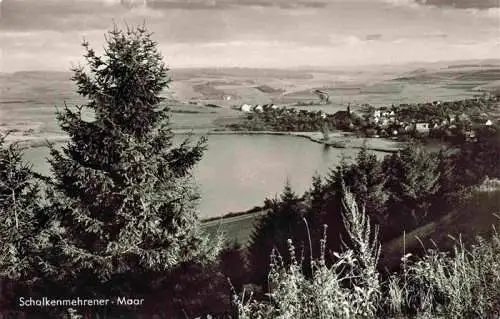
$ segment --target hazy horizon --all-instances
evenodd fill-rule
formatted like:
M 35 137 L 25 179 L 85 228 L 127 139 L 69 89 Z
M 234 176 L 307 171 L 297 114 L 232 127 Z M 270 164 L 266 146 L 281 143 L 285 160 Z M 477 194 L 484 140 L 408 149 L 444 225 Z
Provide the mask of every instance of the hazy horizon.
M 43 0 L 0 0 L 0 72 L 28 71 L 32 70 L 65 71 L 80 62 L 83 51 L 81 40 L 85 37 L 98 52 L 103 46 L 104 33 L 112 27 L 114 22 L 123 27 L 124 21 L 132 25 L 145 22 L 154 35 L 169 67 L 173 69 L 198 68 L 227 68 L 232 67 L 286 69 L 324 67 L 335 69 L 369 65 L 397 65 L 493 59 L 500 59 L 500 15 L 499 2 L 495 0 L 256 0 L 193 0 L 189 1 L 171 0 Z

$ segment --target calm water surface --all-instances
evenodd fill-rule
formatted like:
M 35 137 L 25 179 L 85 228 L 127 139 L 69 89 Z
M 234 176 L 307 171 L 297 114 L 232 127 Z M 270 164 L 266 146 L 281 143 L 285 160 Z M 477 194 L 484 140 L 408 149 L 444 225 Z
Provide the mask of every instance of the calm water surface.
M 343 153 L 347 158 L 354 158 L 359 150 L 327 148 L 320 144 L 314 143 L 305 138 L 291 136 L 269 135 L 208 135 L 208 149 L 203 158 L 194 169 L 193 173 L 201 194 L 199 205 L 199 211 L 202 218 L 218 216 L 231 212 L 243 211 L 262 204 L 266 197 L 273 197 L 280 194 L 287 179 L 297 193 L 301 194 L 310 187 L 315 172 L 323 175 L 338 164 Z M 25 158 L 33 163 L 35 171 L 48 175 L 49 169 L 45 159 L 48 155 L 48 149 L 44 147 L 38 147 L 25 150 Z M 186 136 L 177 135 L 175 140 L 180 141 Z M 375 152 L 381 158 L 385 153 Z

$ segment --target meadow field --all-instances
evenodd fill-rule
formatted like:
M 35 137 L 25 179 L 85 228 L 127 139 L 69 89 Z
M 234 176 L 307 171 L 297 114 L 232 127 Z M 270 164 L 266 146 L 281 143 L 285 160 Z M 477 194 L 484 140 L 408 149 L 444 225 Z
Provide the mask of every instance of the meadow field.
M 225 69 L 176 69 L 171 72 L 172 80 L 169 91 L 163 94 L 172 111 L 172 128 L 179 130 L 222 130 L 229 124 L 239 121 L 244 114 L 234 108 L 246 103 L 253 104 L 273 103 L 300 109 L 320 110 L 331 114 L 345 109 L 349 102 L 354 112 L 364 104 L 377 105 L 387 105 L 405 103 L 420 103 L 438 100 L 457 100 L 500 89 L 500 63 L 492 64 L 476 62 L 475 64 L 457 65 L 436 64 L 393 66 L 382 66 L 359 69 L 296 69 L 292 70 L 229 68 Z M 84 102 L 76 93 L 75 88 L 70 79 L 72 74 L 61 72 L 32 71 L 0 74 L 0 131 L 13 130 L 12 136 L 23 136 L 17 139 L 28 139 L 38 137 L 51 139 L 55 135 L 61 134 L 55 115 L 56 109 L 80 104 Z M 316 89 L 321 89 L 330 93 L 330 104 L 324 105 L 312 91 Z

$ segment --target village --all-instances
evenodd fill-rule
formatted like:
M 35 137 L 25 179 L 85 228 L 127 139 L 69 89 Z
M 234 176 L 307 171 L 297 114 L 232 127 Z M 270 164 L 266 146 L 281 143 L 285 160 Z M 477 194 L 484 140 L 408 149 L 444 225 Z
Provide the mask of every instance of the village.
M 475 142 L 478 130 L 493 126 L 495 122 L 489 113 L 500 100 L 498 95 L 491 95 L 456 101 L 437 101 L 426 103 L 383 106 L 376 107 L 369 105 L 356 106 L 357 112 L 351 111 L 351 104 L 347 105 L 346 109 L 330 114 L 321 111 L 299 110 L 292 107 L 273 104 L 259 104 L 253 105 L 245 103 L 235 108 L 247 114 L 246 121 L 230 127 L 237 130 L 303 131 L 313 131 L 336 130 L 355 132 L 366 137 L 419 138 L 429 138 L 445 140 L 456 139 Z
M 472 99 L 448 102 L 436 101 L 420 104 L 402 104 L 398 106 L 384 107 L 375 108 L 368 105 L 368 111 L 365 115 L 365 120 L 364 131 L 367 136 L 378 137 L 399 136 L 403 135 L 415 137 L 426 137 L 443 139 L 460 136 L 464 138 L 468 141 L 476 141 L 477 131 L 495 124 L 488 113 L 499 100 L 498 95 L 491 96 L 485 96 Z

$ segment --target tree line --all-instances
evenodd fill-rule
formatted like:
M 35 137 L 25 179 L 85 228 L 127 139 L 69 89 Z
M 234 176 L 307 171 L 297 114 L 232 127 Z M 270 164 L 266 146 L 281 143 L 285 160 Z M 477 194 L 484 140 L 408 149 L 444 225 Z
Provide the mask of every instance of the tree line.
M 362 119 L 358 116 L 352 114 L 348 116 L 341 116 L 333 114 L 328 114 L 318 111 L 299 110 L 292 108 L 274 108 L 264 108 L 262 112 L 254 112 L 247 114 L 245 120 L 239 123 L 235 123 L 228 125 L 230 129 L 242 131 L 242 130 L 251 131 L 292 131 L 307 132 L 338 129 L 345 130 L 352 130 L 362 124 Z

